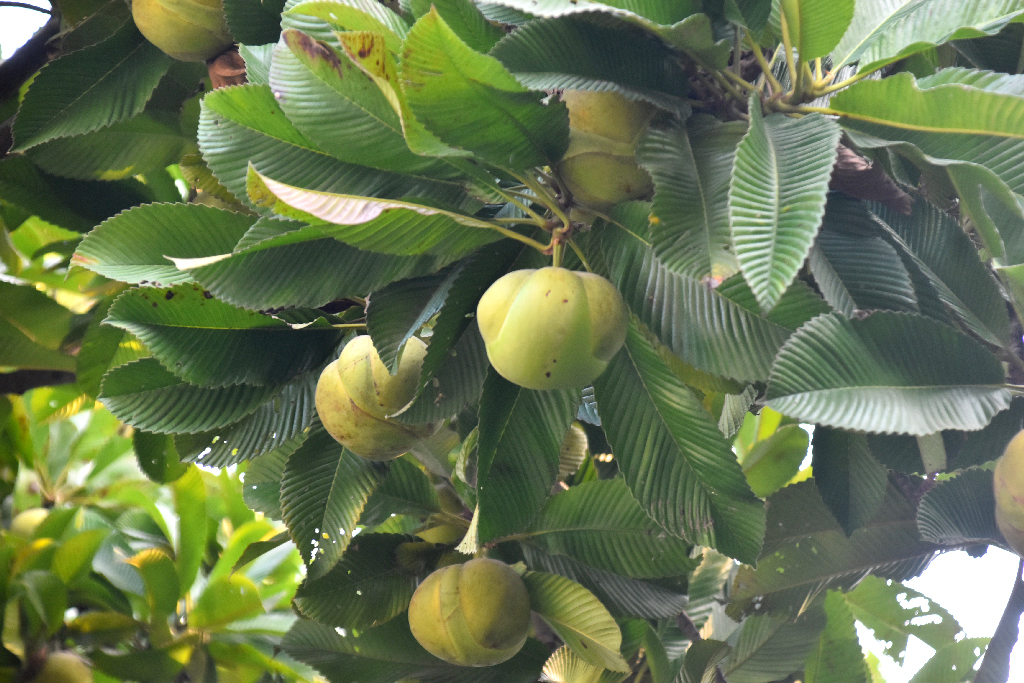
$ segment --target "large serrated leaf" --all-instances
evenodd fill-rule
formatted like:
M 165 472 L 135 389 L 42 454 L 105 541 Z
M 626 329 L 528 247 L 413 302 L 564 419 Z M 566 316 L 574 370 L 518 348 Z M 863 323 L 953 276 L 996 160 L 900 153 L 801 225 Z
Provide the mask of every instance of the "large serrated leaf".
M 628 26 L 624 22 L 617 26 L 594 23 L 586 20 L 586 15 L 535 20 L 505 37 L 490 51 L 523 85 L 532 89 L 613 89 L 640 98 L 668 110 L 686 114 L 687 106 L 684 101 L 687 90 L 685 73 L 666 45 L 652 40 L 638 40 L 633 32 L 621 30 Z
M 778 680 L 801 665 L 816 642 L 825 625 L 825 619 L 820 608 L 813 608 L 791 621 L 789 616 L 759 615 L 748 618 L 727 640 L 733 649 L 718 665 L 730 683 L 767 683 Z
M 401 545 L 416 541 L 415 537 L 393 534 L 363 534 L 354 539 L 330 570 L 316 577 L 307 578 L 296 592 L 294 603 L 300 614 L 326 625 L 346 629 L 363 629 L 384 623 L 405 611 L 417 585 L 426 575 L 422 569 L 418 572 L 400 562 Z
M 978 543 L 1005 543 L 994 520 L 995 503 L 991 471 L 979 469 L 970 469 L 949 480 L 938 482 L 922 499 L 917 512 L 918 528 L 922 537 L 928 541 L 945 545 L 963 546 Z
M 840 525 L 848 535 L 874 517 L 884 497 L 887 485 L 887 471 L 872 455 L 865 435 L 817 426 L 814 431 L 812 465 L 814 480 L 822 499 Z
M 894 0 L 890 2 L 856 2 L 854 15 L 849 28 L 833 53 L 834 68 L 857 61 L 859 70 L 873 70 L 906 56 L 952 40 L 970 38 L 996 33 L 1024 10 L 1016 0 L 924 0 Z
M 315 372 L 299 377 L 284 385 L 276 395 L 240 421 L 216 431 L 197 434 L 179 435 L 175 437 L 175 446 L 182 460 L 187 462 L 194 461 L 210 467 L 222 467 L 254 458 L 282 446 L 309 427 L 315 413 L 314 394 L 319 373 Z
M 824 506 L 813 482 L 806 481 L 783 488 L 769 499 L 767 530 L 764 547 L 755 568 L 741 565 L 732 586 L 730 612 L 737 616 L 753 608 L 764 610 L 795 610 L 804 606 L 828 588 L 850 587 L 871 573 L 902 580 L 917 575 L 941 548 L 920 539 L 913 509 L 903 495 L 890 486 L 876 516 L 848 537 Z
M 447 143 L 470 151 L 498 167 L 514 171 L 522 171 L 533 166 L 553 165 L 561 156 L 568 143 L 568 116 L 564 105 L 559 102 L 542 103 L 545 94 L 527 91 L 496 59 L 473 51 L 447 25 L 434 9 L 416 23 L 404 42 L 401 73 L 408 102 L 416 116 L 430 131 Z
M 281 505 L 281 482 L 288 458 L 300 446 L 307 436 L 309 432 L 302 432 L 280 446 L 250 461 L 244 474 L 242 492 L 244 503 L 254 511 L 261 512 L 270 519 L 281 520 L 283 516 Z
M 75 359 L 59 350 L 65 337 L 69 333 L 72 320 L 72 312 L 30 284 L 21 285 L 0 280 L 0 363 L 7 366 L 67 371 L 75 369 Z
M 167 370 L 154 358 L 144 358 L 110 370 L 103 378 L 99 399 L 118 419 L 139 429 L 159 433 L 197 433 L 228 426 L 254 411 L 277 391 L 277 387 L 257 386 L 239 384 L 223 387 L 208 388 L 187 384 Z
M 914 315 L 878 311 L 860 320 L 849 320 L 836 314 L 821 315 L 799 329 L 780 350 L 770 377 L 766 398 L 768 406 L 793 418 L 856 431 L 926 435 L 945 429 L 981 429 L 1000 411 L 1009 406 L 1010 394 L 1004 386 L 1005 374 L 999 360 L 971 338 L 935 321 Z
M 566 646 L 562 646 L 552 654 L 545 664 L 543 670 L 544 680 L 553 683 L 622 683 L 628 677 L 627 673 L 611 671 L 591 664 L 582 659 Z
M 574 417 L 580 401 L 580 392 L 571 390 L 536 391 L 523 388 L 506 380 L 492 370 L 485 381 L 479 409 L 480 420 L 479 431 L 477 488 L 478 498 L 478 530 L 480 543 L 487 542 L 505 535 L 523 530 L 538 513 L 549 494 L 557 476 L 560 447 Z
M 131 20 L 103 42 L 72 53 L 47 64 L 34 79 L 21 105 L 12 131 L 15 141 L 15 151 L 23 151 L 49 139 L 89 132 L 129 118 L 140 113 L 173 60 L 143 38 Z
M 650 582 L 627 578 L 622 575 L 594 568 L 564 555 L 552 555 L 532 545 L 524 544 L 523 551 L 527 566 L 532 569 L 558 574 L 578 583 L 590 590 L 615 617 L 630 616 L 650 619 L 663 618 L 673 618 L 687 608 L 688 600 L 684 593 Z
M 193 258 L 229 253 L 255 221 L 254 217 L 200 205 L 174 204 L 148 204 L 131 209 L 103 222 L 85 237 L 76 249 L 73 262 L 112 279 L 138 284 L 144 282 L 157 285 L 170 285 L 191 281 L 189 274 L 177 269 L 167 257 Z
M 634 321 L 628 332 L 626 344 L 595 383 L 595 391 L 602 410 L 602 424 L 627 485 L 648 514 L 672 535 L 719 549 L 724 553 L 752 563 L 760 548 L 764 527 L 763 504 L 752 494 L 729 444 L 695 395 L 671 371 Z
M 759 315 L 696 279 L 675 273 L 658 259 L 644 239 L 647 235 L 647 206 L 642 204 L 621 206 L 616 215 L 624 229 L 612 226 L 602 231 L 599 239 L 609 266 L 610 278 L 621 291 L 628 306 L 662 341 L 685 361 L 698 368 L 716 375 L 742 380 L 758 380 L 767 378 L 773 357 L 792 330 Z
M 824 602 L 824 608 L 827 618 L 827 624 L 806 662 L 805 673 L 807 683 L 868 683 L 868 672 L 855 626 L 855 621 L 842 593 L 830 590 Z
M 247 45 L 262 45 L 275 42 L 280 35 L 280 14 L 286 3 L 285 0 L 224 0 L 224 13 L 230 33 L 236 42 Z
M 909 215 L 900 214 L 881 206 L 872 206 L 875 217 L 883 225 L 883 236 L 891 242 L 908 262 L 907 267 L 913 275 L 920 274 L 941 304 L 973 332 L 990 344 L 1006 348 L 1009 336 L 1009 318 L 1005 302 L 999 286 L 991 271 L 980 259 L 977 248 L 956 221 L 923 200 L 918 200 Z M 918 295 L 922 302 L 922 312 L 926 312 L 925 293 Z M 949 316 L 947 310 L 940 315 Z
M 446 254 L 454 259 L 502 236 L 495 224 L 468 215 L 415 203 L 415 190 L 409 190 L 410 200 L 382 200 L 370 197 L 311 190 L 282 183 L 255 171 L 251 174 L 255 180 L 249 183 L 249 195 L 261 206 L 271 206 L 276 213 L 304 220 L 325 221 L 331 225 L 321 227 L 322 232 L 358 248 L 397 255 L 415 255 L 425 253 Z
M 275 50 L 269 81 L 285 114 L 295 127 L 326 152 L 343 161 L 407 173 L 415 173 L 438 167 L 436 160 L 414 154 L 406 144 L 399 115 L 369 75 L 365 74 L 349 57 L 297 30 L 290 29 L 283 32 Z
M 332 353 L 343 335 L 343 330 L 336 329 L 317 312 L 299 312 L 289 319 L 247 311 L 217 300 L 196 284 L 184 284 L 166 290 L 146 287 L 130 290 L 119 296 L 109 311 L 105 322 L 134 333 L 163 365 L 183 379 L 199 386 L 216 387 L 244 383 L 256 385 L 280 384 L 317 367 Z
M 528 542 L 537 544 L 549 552 L 565 554 L 593 567 L 635 578 L 651 578 L 679 575 L 697 566 L 689 556 L 692 545 L 680 539 L 670 537 L 656 525 L 634 498 L 621 478 L 584 483 L 552 497 L 528 530 Z
M 289 457 L 281 482 L 281 501 L 284 518 L 291 536 L 309 567 L 307 577 L 314 578 L 323 575 L 335 565 L 355 536 L 357 522 L 368 498 L 384 478 L 387 465 L 370 461 L 353 454 L 338 443 L 324 430 L 317 420 L 304 442 Z
M 530 596 L 531 609 L 547 622 L 561 639 L 579 657 L 592 665 L 616 671 L 626 672 L 630 670 L 620 653 L 621 633 L 617 624 L 602 604 L 583 586 L 561 576 L 540 572 L 528 571 L 522 577 Z
M 884 241 L 874 228 L 874 223 L 864 204 L 833 194 L 829 199 L 822 225 L 808 263 L 809 269 L 824 297 L 834 309 L 849 317 L 855 316 L 858 312 L 880 309 L 917 313 L 919 309 L 912 279 L 895 248 Z
M 441 510 L 437 493 L 426 474 L 418 467 L 408 460 L 407 456 L 392 461 L 384 479 L 368 499 L 359 519 L 359 525 L 370 528 L 382 524 L 394 515 L 414 514 L 425 517 Z
M 846 31 L 854 15 L 855 5 L 854 0 L 799 0 L 795 2 L 784 2 L 780 4 L 788 24 L 788 33 L 791 43 L 801 60 L 808 63 L 817 58 L 825 57 L 835 48 Z
M 841 128 L 834 122 L 816 113 L 796 120 L 781 114 L 761 115 L 759 102 L 754 97 L 751 101 L 751 118 L 749 130 L 737 147 L 728 201 L 733 246 L 742 271 L 763 310 L 771 310 L 795 277 L 807 257 L 823 216 L 830 172 L 836 158 Z
M 655 184 L 652 212 L 656 219 L 651 226 L 651 241 L 655 255 L 675 272 L 698 279 L 710 277 L 722 280 L 740 269 L 731 247 L 727 198 L 736 148 L 746 129 L 742 122 L 722 123 L 710 117 L 697 116 L 682 124 L 675 124 L 665 129 L 653 129 L 642 141 L 637 151 L 638 160 L 651 174 Z

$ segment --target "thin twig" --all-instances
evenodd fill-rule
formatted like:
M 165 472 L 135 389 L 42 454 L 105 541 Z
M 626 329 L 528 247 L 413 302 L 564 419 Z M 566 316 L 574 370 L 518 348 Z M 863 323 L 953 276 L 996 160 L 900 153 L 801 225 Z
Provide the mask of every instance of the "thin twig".
M 1013 588 L 1002 616 L 991 639 L 981 664 L 974 679 L 974 683 L 1005 683 L 1009 680 L 1010 656 L 1019 634 L 1018 624 L 1024 609 L 1024 558 L 1019 563 Z

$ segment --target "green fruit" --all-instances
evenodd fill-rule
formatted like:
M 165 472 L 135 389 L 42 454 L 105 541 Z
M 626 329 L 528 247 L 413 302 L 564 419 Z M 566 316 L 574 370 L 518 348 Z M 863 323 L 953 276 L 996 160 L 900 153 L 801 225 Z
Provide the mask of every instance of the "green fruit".
M 528 389 L 586 388 L 601 373 L 625 341 L 627 314 L 621 295 L 609 281 L 595 274 L 571 271 L 563 268 L 547 267 L 537 270 L 514 271 L 497 280 L 484 294 L 477 306 L 477 318 L 489 358 L 496 371 L 508 380 Z
M 30 538 L 34 535 L 35 531 L 48 515 L 49 511 L 43 508 L 31 508 L 18 513 L 13 519 L 11 523 L 10 530 L 11 534 L 26 539 Z
M 418 441 L 433 434 L 438 427 L 434 423 L 410 425 L 387 418 L 409 403 L 415 396 L 426 347 L 422 341 L 413 336 L 405 346 L 397 372 L 393 377 L 380 359 L 369 336 L 363 334 L 347 344 L 338 358 L 324 369 L 317 384 L 315 402 L 320 419 L 328 433 L 354 453 L 373 460 L 388 460 L 406 452 Z
M 1012 550 L 1024 557 L 1024 431 L 1020 431 L 1010 442 L 995 466 L 993 481 L 996 505 L 995 516 L 998 527 Z
M 508 565 L 492 559 L 480 558 L 436 570 L 425 579 L 415 591 L 409 607 L 409 623 L 413 636 L 427 651 L 450 663 L 466 666 L 491 666 L 510 659 L 522 648 L 528 634 L 530 623 L 530 601 L 527 589 L 517 573 Z
M 93 674 L 91 668 L 79 657 L 69 652 L 56 652 L 47 657 L 42 668 L 31 683 L 93 683 Z
M 572 195 L 575 204 L 599 210 L 606 210 L 619 202 L 648 196 L 653 190 L 653 182 L 648 173 L 638 165 L 635 154 L 638 143 L 655 111 L 652 105 L 630 100 L 617 93 L 574 90 L 565 90 L 561 96 L 569 111 L 570 129 L 569 147 L 556 169 L 562 182 Z
M 132 13 L 136 26 L 147 40 L 174 59 L 184 61 L 203 62 L 215 57 L 232 45 L 234 41 L 228 29 L 221 0 L 132 0 Z
M 573 422 L 563 441 L 560 450 L 558 480 L 562 481 L 576 472 L 585 460 L 589 445 L 586 433 L 579 422 Z

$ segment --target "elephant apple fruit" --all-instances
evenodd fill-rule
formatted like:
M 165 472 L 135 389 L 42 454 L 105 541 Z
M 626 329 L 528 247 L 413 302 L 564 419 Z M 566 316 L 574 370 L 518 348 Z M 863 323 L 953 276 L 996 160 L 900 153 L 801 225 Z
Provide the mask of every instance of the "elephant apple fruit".
M 430 653 L 450 663 L 466 666 L 490 666 L 503 662 L 515 655 L 525 643 L 530 628 L 530 599 L 525 585 L 514 569 L 499 561 L 487 558 L 477 558 L 464 563 L 445 566 L 431 573 L 414 592 L 409 609 L 409 623 L 413 636 Z
M 48 655 L 38 674 L 32 679 L 31 683 L 91 683 L 94 679 L 92 670 L 81 658 L 70 652 L 56 652 Z
M 573 422 L 563 441 L 560 450 L 558 480 L 562 481 L 576 472 L 585 460 L 589 446 L 587 435 L 580 423 Z
M 568 109 L 570 126 L 569 146 L 557 166 L 557 174 L 577 205 L 603 211 L 620 202 L 647 196 L 654 190 L 650 174 L 638 165 L 636 158 L 637 145 L 656 110 L 653 106 L 644 102 L 633 101 L 615 92 L 605 91 L 565 90 L 561 96 Z
M 530 389 L 584 388 L 602 372 L 625 341 L 627 322 L 626 307 L 620 294 L 610 282 L 599 275 L 556 267 L 513 271 L 498 279 L 482 296 L 477 307 L 477 319 L 489 359 L 497 372 L 511 382 Z
M 1010 442 L 997 462 L 994 471 L 995 516 L 998 528 L 1013 551 L 1024 557 L 1024 431 L 1020 431 Z
M 372 460 L 385 460 L 397 457 L 437 430 L 436 423 L 407 424 L 388 418 L 414 399 L 427 346 L 414 336 L 405 345 L 396 374 L 392 376 L 379 357 L 369 335 L 362 335 L 355 338 L 344 347 L 338 359 L 326 366 L 318 381 L 315 396 L 317 410 L 324 427 L 332 437 L 354 453 Z
M 132 13 L 135 24 L 146 39 L 172 58 L 183 61 L 204 62 L 218 55 L 232 45 L 234 41 L 227 26 L 222 0 L 132 0 Z

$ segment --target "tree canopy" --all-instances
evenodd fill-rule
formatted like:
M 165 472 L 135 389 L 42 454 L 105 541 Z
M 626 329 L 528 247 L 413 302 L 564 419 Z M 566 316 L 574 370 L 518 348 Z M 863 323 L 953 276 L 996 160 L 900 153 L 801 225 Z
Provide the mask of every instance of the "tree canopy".
M 9 531 L 0 550 L 6 608 L 0 668 L 30 681 L 48 650 L 75 649 L 103 681 L 328 680 L 332 683 L 420 681 L 730 683 L 868 683 L 879 676 L 859 646 L 854 622 L 870 627 L 898 658 L 913 635 L 937 650 L 915 682 L 1003 681 L 1013 637 L 969 639 L 949 614 L 903 585 L 941 552 L 1007 547 L 994 517 L 993 462 L 1024 423 L 1024 73 L 1024 9 L 1018 0 L 267 0 L 223 0 L 225 23 L 236 45 L 204 62 L 178 62 L 144 37 L 123 0 L 55 0 L 54 36 L 0 66 L 20 87 L 1 94 L 6 148 L 0 161 L 0 386 L 15 396 L 2 401 L 3 495 L 50 510 L 26 538 Z M 587 386 L 531 390 L 493 368 L 476 305 L 506 273 L 550 265 L 604 277 L 624 303 L 625 342 Z M 414 591 L 433 571 L 478 556 L 502 560 L 523 578 L 533 615 L 530 636 L 515 656 L 491 667 L 465 667 L 437 659 L 413 637 L 406 614 Z M 409 401 L 380 419 L 438 430 L 393 460 L 366 459 L 330 436 L 317 413 L 317 380 L 352 338 L 363 333 L 392 375 L 412 337 L 427 344 Z M 150 482 L 113 480 L 109 465 L 131 449 Z M 15 484 L 31 470 L 39 483 L 33 499 Z M 87 435 L 102 422 L 103 446 Z

